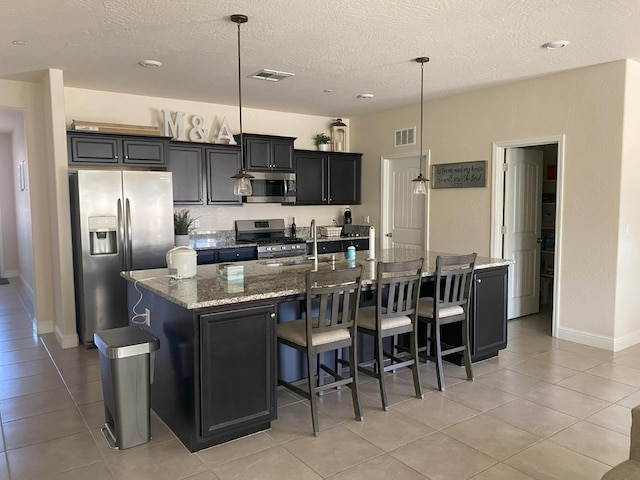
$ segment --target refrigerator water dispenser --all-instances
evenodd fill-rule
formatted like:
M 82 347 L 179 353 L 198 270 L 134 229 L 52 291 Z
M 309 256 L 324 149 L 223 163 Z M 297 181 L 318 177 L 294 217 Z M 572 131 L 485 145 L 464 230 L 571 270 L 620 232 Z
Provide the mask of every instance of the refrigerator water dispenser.
M 117 228 L 116 230 L 117 221 L 115 216 L 94 216 L 88 218 L 88 222 L 90 242 L 90 254 L 94 255 L 117 254 Z

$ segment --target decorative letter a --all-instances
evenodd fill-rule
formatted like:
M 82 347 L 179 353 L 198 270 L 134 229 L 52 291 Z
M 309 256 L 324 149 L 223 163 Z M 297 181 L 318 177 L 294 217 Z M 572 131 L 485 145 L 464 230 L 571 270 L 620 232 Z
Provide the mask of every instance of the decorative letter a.
M 232 134 L 226 118 L 227 117 L 223 117 L 223 119 L 215 143 L 226 143 L 230 145 L 235 145 L 237 144 Z

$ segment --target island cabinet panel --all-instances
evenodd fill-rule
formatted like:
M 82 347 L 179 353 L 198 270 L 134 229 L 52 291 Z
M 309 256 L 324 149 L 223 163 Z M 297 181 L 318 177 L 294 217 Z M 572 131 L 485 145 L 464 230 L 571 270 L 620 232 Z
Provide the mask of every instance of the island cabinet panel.
M 90 132 L 73 131 L 67 133 L 69 164 L 87 165 L 122 166 L 165 166 L 168 155 L 169 140 L 165 137 L 152 137 Z
M 168 171 L 172 172 L 173 192 L 174 204 L 179 205 L 204 205 L 204 152 L 202 147 L 171 144 L 169 159 L 167 167 Z
M 471 302 L 471 319 L 470 326 L 472 353 L 472 360 L 477 361 L 497 355 L 498 350 L 505 348 L 507 344 L 507 309 L 508 293 L 507 276 L 508 268 L 499 268 L 476 271 L 474 275 Z
M 200 426 L 202 438 L 214 435 L 227 436 L 232 432 L 239 429 L 254 428 L 259 425 L 267 424 L 277 417 L 276 400 L 276 359 L 275 306 L 270 305 L 251 308 L 241 308 L 226 312 L 204 314 L 200 316 L 200 361 L 201 407 Z
M 350 205 L 361 204 L 361 154 L 351 153 L 331 153 L 297 150 L 295 154 L 295 167 L 297 187 L 297 193 L 296 204 L 301 205 Z

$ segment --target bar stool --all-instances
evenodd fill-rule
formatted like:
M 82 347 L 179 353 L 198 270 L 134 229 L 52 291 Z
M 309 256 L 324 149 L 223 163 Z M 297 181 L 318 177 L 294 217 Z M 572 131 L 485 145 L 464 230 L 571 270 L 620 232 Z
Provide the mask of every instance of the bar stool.
M 452 256 L 437 256 L 436 261 L 436 279 L 433 297 L 421 297 L 418 306 L 418 321 L 427 325 L 427 335 L 426 346 L 419 349 L 425 352 L 425 358 L 436 361 L 437 377 L 439 390 L 444 391 L 445 387 L 442 360 L 443 356 L 462 351 L 468 381 L 473 381 L 473 375 L 470 355 L 469 334 L 469 300 L 474 267 L 476 259 L 476 253 L 466 255 Z M 459 323 L 462 345 L 452 346 L 442 341 L 441 326 Z
M 356 334 L 359 301 L 360 301 L 362 266 L 342 270 L 308 271 L 306 275 L 306 299 L 305 304 L 306 318 L 277 325 L 277 339 L 279 343 L 296 349 L 306 354 L 308 373 L 308 389 L 305 390 L 279 378 L 277 382 L 310 401 L 314 435 L 319 436 L 317 405 L 318 394 L 332 388 L 348 385 L 351 390 L 355 417 L 359 422 L 363 419 L 357 390 Z M 331 351 L 335 351 L 349 347 L 349 375 L 345 377 L 320 361 L 322 354 Z M 314 374 L 314 356 L 318 356 L 318 378 L 323 370 L 333 377 L 333 381 L 320 385 Z
M 423 258 L 416 260 L 401 262 L 377 262 L 377 291 L 376 306 L 360 308 L 358 323 L 358 331 L 374 337 L 374 360 L 359 364 L 359 371 L 378 379 L 383 409 L 388 411 L 388 403 L 385 382 L 385 373 L 406 367 L 412 370 L 416 398 L 423 398 L 418 370 L 417 307 L 423 267 Z M 409 349 L 403 349 L 406 353 L 400 357 L 395 344 L 395 337 L 409 332 Z M 385 352 L 383 346 L 383 338 L 393 337 L 391 352 Z M 385 366 L 385 358 L 390 359 L 390 363 Z

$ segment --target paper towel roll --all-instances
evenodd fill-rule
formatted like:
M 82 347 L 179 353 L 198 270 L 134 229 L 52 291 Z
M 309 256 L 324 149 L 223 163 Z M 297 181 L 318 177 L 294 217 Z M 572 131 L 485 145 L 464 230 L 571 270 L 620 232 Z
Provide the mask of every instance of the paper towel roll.
M 369 255 L 368 259 L 375 259 L 375 227 L 370 225 L 369 230 Z

